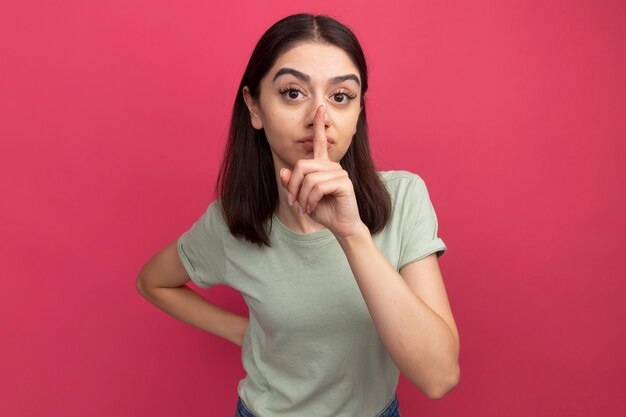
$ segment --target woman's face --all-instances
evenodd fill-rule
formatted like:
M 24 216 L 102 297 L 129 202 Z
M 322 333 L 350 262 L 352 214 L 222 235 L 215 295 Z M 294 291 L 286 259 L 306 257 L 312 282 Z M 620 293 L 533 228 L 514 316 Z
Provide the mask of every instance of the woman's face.
M 328 153 L 331 160 L 337 162 L 345 155 L 355 133 L 360 110 L 361 92 L 359 71 L 350 58 L 343 50 L 335 46 L 315 43 L 300 43 L 280 56 L 274 65 L 262 79 L 258 101 L 251 98 L 247 85 L 243 90 L 244 98 L 251 113 L 251 118 L 254 128 L 264 130 L 272 152 L 275 168 L 278 172 L 283 166 L 292 169 L 298 159 L 313 158 L 313 122 L 316 109 L 325 102 L 325 129 L 328 142 Z

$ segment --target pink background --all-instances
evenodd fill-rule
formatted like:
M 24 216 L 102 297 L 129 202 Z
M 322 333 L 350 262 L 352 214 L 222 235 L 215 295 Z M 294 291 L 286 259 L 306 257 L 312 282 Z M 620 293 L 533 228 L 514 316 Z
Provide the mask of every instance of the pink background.
M 137 294 L 135 275 L 151 255 L 186 231 L 210 203 L 236 88 L 250 53 L 261 34 L 277 19 L 301 11 L 330 14 L 352 27 L 362 43 L 370 66 L 369 116 L 373 151 L 379 168 L 413 170 L 425 179 L 440 222 L 439 234 L 450 250 L 439 260 L 461 337 L 461 383 L 441 401 L 432 401 L 402 378 L 398 393 L 404 416 L 624 416 L 626 248 L 626 120 L 626 8 L 623 1 L 496 1 L 398 2 L 326 1 L 226 2 L 218 6 L 209 1 L 63 1 L 5 1 L 0 8 L 0 220 L 1 292 L 0 416 L 233 416 L 237 383 L 243 376 L 239 347 L 170 318 Z M 244 314 L 246 309 L 238 293 L 226 288 L 199 291 L 213 301 Z

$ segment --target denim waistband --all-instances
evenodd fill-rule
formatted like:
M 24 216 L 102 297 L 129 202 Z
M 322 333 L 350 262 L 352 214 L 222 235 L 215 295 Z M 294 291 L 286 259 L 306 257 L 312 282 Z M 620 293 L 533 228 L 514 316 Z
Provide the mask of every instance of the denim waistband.
M 392 399 L 376 417 L 401 417 L 399 407 L 399 402 L 395 393 Z
M 384 407 L 382 411 L 378 413 L 375 417 L 401 417 L 399 407 L 399 402 L 395 393 L 392 400 Z M 236 410 L 235 417 L 256 417 L 247 407 L 243 402 L 240 397 L 238 397 L 237 406 Z

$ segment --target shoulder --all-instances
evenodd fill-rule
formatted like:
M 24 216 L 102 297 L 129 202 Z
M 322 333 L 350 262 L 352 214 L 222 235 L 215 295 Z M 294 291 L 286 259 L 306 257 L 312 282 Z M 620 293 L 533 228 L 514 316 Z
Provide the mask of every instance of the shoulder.
M 418 191 L 426 188 L 425 182 L 418 174 L 402 170 L 394 170 L 392 171 L 378 171 L 379 177 L 392 197 L 402 195 L 412 191 Z
M 218 232 L 222 232 L 227 228 L 224 217 L 220 198 L 210 203 L 202 215 L 198 220 L 202 226 L 206 231 Z
M 218 198 L 210 203 L 207 208 L 206 213 L 209 215 L 219 218 L 223 216 L 223 211 L 221 203 L 221 198 Z

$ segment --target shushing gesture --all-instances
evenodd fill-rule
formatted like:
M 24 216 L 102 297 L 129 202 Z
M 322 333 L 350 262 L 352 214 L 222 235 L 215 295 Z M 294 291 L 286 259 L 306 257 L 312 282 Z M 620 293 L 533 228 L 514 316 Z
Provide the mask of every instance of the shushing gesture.
M 313 159 L 301 159 L 296 162 L 293 170 L 282 169 L 280 175 L 281 183 L 288 193 L 288 201 L 289 205 L 297 204 L 301 215 L 308 214 L 313 220 L 329 229 L 338 238 L 345 238 L 351 236 L 363 226 L 359 213 L 353 185 L 347 173 L 338 162 L 330 161 L 328 153 L 328 143 L 325 131 L 324 114 L 325 109 L 324 105 L 320 105 L 317 110 L 314 119 Z

